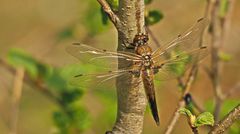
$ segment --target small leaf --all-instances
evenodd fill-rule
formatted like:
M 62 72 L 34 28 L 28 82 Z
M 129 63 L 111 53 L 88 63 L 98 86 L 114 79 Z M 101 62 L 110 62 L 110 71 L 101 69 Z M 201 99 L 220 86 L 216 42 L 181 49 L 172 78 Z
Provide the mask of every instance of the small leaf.
M 209 112 L 203 112 L 205 113 L 201 113 L 196 119 L 194 123 L 195 128 L 196 127 L 199 127 L 205 125 L 209 125 L 213 126 L 214 124 L 214 119 L 213 115 Z
M 196 120 L 196 116 L 191 113 L 191 111 L 185 108 L 181 108 L 178 112 L 181 114 L 186 115 L 188 118 L 189 122 L 191 125 L 194 124 L 195 120 Z
M 89 7 L 86 11 L 84 15 L 83 15 L 81 19 L 82 21 L 82 25 L 83 23 L 85 27 L 86 27 L 88 31 L 90 36 L 93 36 L 102 32 L 105 30 L 107 30 L 109 25 L 103 25 L 102 22 L 102 15 L 100 11 L 99 12 L 100 6 L 96 1 L 89 1 Z
M 221 60 L 227 62 L 231 60 L 232 59 L 232 55 L 229 54 L 224 52 L 220 52 L 218 55 L 218 56 L 220 59 Z
M 74 27 L 72 26 L 68 27 L 67 27 L 61 31 L 60 32 L 59 34 L 58 32 L 58 36 L 59 40 L 60 40 L 72 37 L 74 32 Z
M 240 126 L 239 128 L 240 124 L 240 121 L 238 121 L 234 123 L 230 128 L 228 133 L 233 134 L 240 134 Z
M 11 65 L 15 67 L 19 67 L 20 66 L 24 68 L 29 75 L 33 78 L 37 78 L 39 77 L 44 78 L 49 76 L 52 71 L 52 68 L 46 65 L 39 62 L 33 58 L 31 58 L 33 57 L 22 50 L 18 49 L 11 49 L 8 54 L 8 61 Z
M 160 21 L 163 17 L 163 16 L 162 12 L 161 12 L 157 10 L 152 10 L 148 12 L 147 12 L 145 17 L 146 25 L 151 25 L 155 24 Z
M 170 53 L 171 57 L 175 57 L 175 56 L 179 55 L 179 53 L 181 56 L 180 60 L 181 59 L 183 60 L 180 62 L 176 62 L 175 64 L 171 64 L 169 67 L 170 70 L 178 76 L 182 76 L 185 72 L 186 66 L 187 63 L 191 62 L 192 59 L 189 55 L 185 54 L 180 54 L 182 52 L 175 51 Z
M 185 108 L 182 108 L 178 110 L 179 113 L 184 115 L 189 116 L 187 117 L 193 116 L 190 110 L 189 110 Z
M 109 19 L 107 15 L 101 7 L 101 12 L 102 22 L 105 26 L 106 24 L 107 26 Z
M 151 3 L 153 0 L 144 0 L 144 2 L 146 5 Z

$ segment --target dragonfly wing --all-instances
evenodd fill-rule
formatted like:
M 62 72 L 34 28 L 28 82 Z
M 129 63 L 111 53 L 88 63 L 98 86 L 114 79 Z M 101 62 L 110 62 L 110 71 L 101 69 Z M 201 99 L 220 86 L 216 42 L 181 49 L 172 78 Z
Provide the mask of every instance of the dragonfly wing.
M 157 62 L 155 65 L 156 72 L 159 74 L 155 75 L 157 80 L 166 80 L 175 78 L 183 75 L 186 70 L 195 64 L 200 60 L 204 58 L 208 53 L 208 49 L 205 47 L 202 47 L 191 50 L 187 51 L 188 52 L 181 53 L 171 57 L 170 59 Z
M 152 57 L 154 61 L 169 58 L 171 53 L 173 52 L 177 53 L 186 52 L 194 49 L 199 48 L 199 46 L 200 40 L 205 28 L 207 27 L 209 23 L 208 19 L 204 18 L 200 19 L 199 19 L 195 25 L 190 28 L 185 32 L 178 36 L 176 39 L 169 43 L 157 49 L 153 52 Z
M 115 83 L 114 83 L 116 79 L 115 78 L 119 77 L 123 77 L 124 80 L 126 77 L 126 82 L 123 82 L 129 84 L 133 84 L 129 79 L 130 78 L 133 76 L 133 69 L 127 69 L 125 70 L 108 71 L 104 73 L 86 74 L 79 74 L 74 76 L 74 77 L 70 79 L 69 84 L 80 87 L 85 88 L 90 87 L 94 88 L 95 87 L 99 87 L 104 86 L 104 88 L 109 87 L 114 87 L 115 85 Z M 133 83 L 135 84 L 137 83 Z M 136 73 L 136 70 L 135 71 Z
M 86 63 L 98 65 L 96 66 L 100 67 L 104 67 L 114 69 L 112 68 L 116 69 L 118 64 L 117 65 L 118 60 L 123 60 L 132 62 L 135 61 L 141 61 L 140 56 L 133 53 L 121 52 L 115 52 L 104 50 L 103 50 L 96 48 L 83 44 L 78 43 L 74 43 L 73 45 L 67 47 L 66 50 L 67 52 L 77 58 L 81 61 Z M 125 64 L 127 65 L 124 67 L 122 68 L 126 68 L 130 66 L 130 64 Z

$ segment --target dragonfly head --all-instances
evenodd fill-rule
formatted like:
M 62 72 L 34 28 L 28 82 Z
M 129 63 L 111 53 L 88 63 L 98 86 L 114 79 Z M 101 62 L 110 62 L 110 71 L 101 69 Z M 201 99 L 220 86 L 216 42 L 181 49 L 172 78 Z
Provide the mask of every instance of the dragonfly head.
M 133 46 L 136 47 L 144 45 L 148 42 L 149 39 L 147 34 L 141 33 L 140 33 L 136 35 L 135 36 L 133 40 Z

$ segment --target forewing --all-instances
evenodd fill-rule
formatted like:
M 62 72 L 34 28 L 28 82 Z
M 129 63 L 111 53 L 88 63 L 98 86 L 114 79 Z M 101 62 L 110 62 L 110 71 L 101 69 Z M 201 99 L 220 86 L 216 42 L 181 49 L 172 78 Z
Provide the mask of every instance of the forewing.
M 158 73 L 155 75 L 157 80 L 167 80 L 175 78 L 183 75 L 187 69 L 191 67 L 206 56 L 208 53 L 208 49 L 205 47 L 200 47 L 186 52 L 170 56 L 172 57 L 167 60 L 164 60 L 155 64 L 155 68 Z
M 95 87 L 114 88 L 115 86 L 115 81 L 117 77 L 121 77 L 122 79 L 126 79 L 125 84 L 133 84 L 130 79 L 132 76 L 133 78 L 133 70 L 131 69 L 127 70 L 123 70 L 111 71 L 101 73 L 89 74 L 80 74 L 76 75 L 70 79 L 69 84 L 71 85 L 80 87 L 85 88 L 97 88 Z M 135 82 L 134 84 L 136 84 Z
M 95 65 L 99 67 L 111 68 L 112 69 L 117 69 L 117 63 L 118 59 L 121 60 L 133 62 L 136 61 L 141 61 L 140 56 L 132 53 L 122 52 L 116 52 L 108 51 L 103 49 L 103 50 L 96 48 L 83 44 L 77 43 L 75 43 L 70 46 L 69 45 L 66 49 L 67 52 L 77 58 L 84 63 L 94 64 Z M 126 66 L 122 68 L 128 68 L 130 65 L 131 64 L 126 64 Z
M 208 25 L 209 23 L 208 19 L 204 18 L 197 20 L 197 23 L 185 32 L 179 35 L 176 39 L 169 43 L 165 45 L 164 45 L 153 52 L 152 57 L 154 62 L 159 62 L 157 61 L 162 60 L 170 58 L 170 56 L 172 52 L 179 53 L 185 53 L 192 50 L 199 48 L 199 46 L 200 40 L 204 30 Z

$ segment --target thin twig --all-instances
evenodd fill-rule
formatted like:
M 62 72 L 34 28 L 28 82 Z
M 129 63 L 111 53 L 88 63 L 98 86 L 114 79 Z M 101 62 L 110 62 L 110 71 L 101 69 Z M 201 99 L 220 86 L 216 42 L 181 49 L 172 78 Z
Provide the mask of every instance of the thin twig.
M 37 81 L 31 79 L 28 75 L 29 74 L 25 74 L 24 79 L 23 79 L 25 83 L 26 83 L 31 86 L 35 88 L 33 89 L 37 89 L 51 100 L 57 104 L 61 107 L 63 107 L 63 105 L 60 99 L 50 91 L 52 90 L 46 87 L 42 84 Z M 15 69 L 11 66 L 4 60 L 0 58 L 0 64 L 5 68 L 11 73 L 13 74 L 15 73 Z
M 171 134 L 172 131 L 175 126 L 175 125 L 178 120 L 180 116 L 179 111 L 178 113 L 179 109 L 180 109 L 185 107 L 185 103 L 184 100 L 182 100 L 178 102 L 178 106 L 176 110 L 175 111 L 170 123 L 169 124 L 165 132 L 165 134 Z
M 20 67 L 16 69 L 15 78 L 13 84 L 13 88 L 12 105 L 12 112 L 11 121 L 10 130 L 10 134 L 17 134 L 18 115 L 19 109 L 20 100 L 22 92 L 23 83 L 24 75 L 24 69 Z
M 165 132 L 165 134 L 170 134 L 172 131 L 176 123 L 180 116 L 180 113 L 179 115 L 178 110 L 186 106 L 185 101 L 182 99 L 184 98 L 186 94 L 188 94 L 191 88 L 191 86 L 197 74 L 198 70 L 198 66 L 196 63 L 192 68 L 190 72 L 190 74 L 185 84 L 182 81 L 180 77 L 178 80 L 179 84 L 182 88 L 183 86 L 183 91 L 184 91 L 182 95 L 182 97 L 179 101 L 178 106 L 175 111 L 173 116 Z M 209 2 L 211 1 L 209 0 L 207 0 L 207 3 L 205 11 L 204 16 L 207 17 L 209 12 L 210 12 L 211 6 Z M 203 33 L 200 38 L 199 45 L 200 46 L 202 45 L 203 35 Z M 200 110 L 202 110 L 201 108 Z
M 108 16 L 109 18 L 116 27 L 118 31 L 119 30 L 121 25 L 120 19 L 118 17 L 112 10 L 110 6 L 106 0 L 97 0 L 102 7 L 102 8 Z
M 195 134 L 199 134 L 197 127 L 192 127 L 192 132 Z
M 147 31 L 152 38 L 157 47 L 160 47 L 161 46 L 158 40 L 153 33 L 151 29 L 147 26 L 145 26 Z
M 184 85 L 184 89 L 183 89 L 184 91 L 181 98 L 178 103 L 178 107 L 177 107 L 171 120 L 165 132 L 165 134 L 169 134 L 171 133 L 173 129 L 176 124 L 177 120 L 179 119 L 180 115 L 178 111 L 180 110 L 178 109 L 184 108 L 186 105 L 185 100 L 182 98 L 184 98 L 186 94 L 188 94 L 191 88 L 191 86 L 195 78 L 195 76 L 197 72 L 197 68 L 195 66 L 192 68 L 186 83 Z
M 232 124 L 238 120 L 240 120 L 240 104 L 232 110 L 229 114 L 225 116 L 223 120 L 222 120 L 214 126 L 210 132 L 208 133 L 211 134 L 221 134 L 225 132 Z
M 214 91 L 215 102 L 214 115 L 215 121 L 218 121 L 219 119 L 219 114 L 221 109 L 222 101 L 224 100 L 225 96 L 222 91 L 222 88 L 220 83 L 221 75 L 221 67 L 222 65 L 218 55 L 221 50 L 221 49 L 223 46 L 226 36 L 227 29 L 229 28 L 229 20 L 233 6 L 233 0 L 228 0 L 228 9 L 225 14 L 225 16 L 219 16 L 220 0 L 214 0 L 216 1 L 211 1 L 212 7 L 211 15 L 212 21 L 212 30 L 211 34 L 212 38 L 211 48 L 212 46 L 211 57 L 211 79 Z

